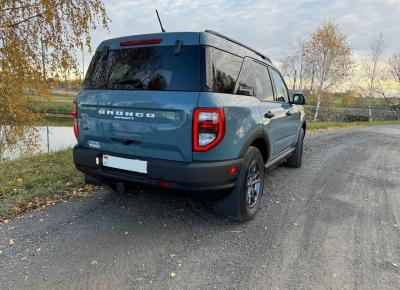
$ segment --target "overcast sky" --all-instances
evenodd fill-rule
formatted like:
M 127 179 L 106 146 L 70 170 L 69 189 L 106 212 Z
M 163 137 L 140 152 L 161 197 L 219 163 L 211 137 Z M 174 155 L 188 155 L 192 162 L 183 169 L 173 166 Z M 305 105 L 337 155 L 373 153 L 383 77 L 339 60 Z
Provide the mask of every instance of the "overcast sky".
M 373 38 L 382 32 L 384 37 L 385 45 L 385 54 L 389 55 L 395 50 L 400 48 L 400 0 L 340 0 L 336 1 L 316 0 L 301 0 L 295 1 L 279 0 L 269 1 L 247 0 L 213 0 L 195 1 L 181 0 L 173 1 L 161 0 L 141 1 L 125 0 L 104 0 L 108 14 L 111 20 L 109 32 L 97 31 L 93 33 L 93 44 L 95 48 L 103 39 L 121 36 L 156 32 L 160 31 L 154 10 L 158 8 L 164 26 L 167 31 L 202 31 L 206 29 L 211 29 L 230 36 L 263 52 L 275 61 L 296 45 L 298 39 L 307 37 L 325 20 L 333 19 L 347 36 L 350 44 L 356 54 L 367 53 Z

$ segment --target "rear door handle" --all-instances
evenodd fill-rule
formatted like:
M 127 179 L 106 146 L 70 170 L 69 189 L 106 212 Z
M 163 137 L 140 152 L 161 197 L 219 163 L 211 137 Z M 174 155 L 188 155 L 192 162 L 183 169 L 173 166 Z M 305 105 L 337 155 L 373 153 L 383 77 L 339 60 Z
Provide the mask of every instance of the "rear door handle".
M 265 118 L 269 118 L 270 119 L 274 117 L 276 115 L 270 111 L 269 111 L 265 113 L 264 116 Z

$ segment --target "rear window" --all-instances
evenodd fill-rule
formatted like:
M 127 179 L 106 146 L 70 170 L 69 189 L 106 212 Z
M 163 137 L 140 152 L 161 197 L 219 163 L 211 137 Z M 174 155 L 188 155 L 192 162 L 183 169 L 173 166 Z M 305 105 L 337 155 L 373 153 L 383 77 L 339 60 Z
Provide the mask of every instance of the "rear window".
M 237 56 L 221 50 L 211 47 L 205 47 L 206 71 L 206 90 L 208 91 L 220 93 L 226 93 L 230 94 L 234 93 L 235 86 L 241 67 L 243 60 L 241 57 Z
M 199 46 L 186 46 L 184 45 L 179 55 L 174 55 L 174 46 L 160 46 L 133 48 L 129 48 L 96 52 L 88 69 L 84 83 L 84 89 L 130 90 L 182 91 L 200 91 Z

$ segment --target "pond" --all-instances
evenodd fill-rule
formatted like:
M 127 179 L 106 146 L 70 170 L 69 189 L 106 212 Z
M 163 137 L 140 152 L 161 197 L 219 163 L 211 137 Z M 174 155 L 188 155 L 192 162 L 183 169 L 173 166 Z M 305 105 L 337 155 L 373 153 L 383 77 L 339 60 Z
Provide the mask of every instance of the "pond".
M 48 152 L 53 152 L 72 147 L 76 144 L 76 140 L 74 136 L 73 129 L 72 127 L 36 127 L 38 131 L 39 143 L 37 149 L 31 153 Z M 22 150 L 15 150 L 11 151 L 6 151 L 3 158 L 10 159 L 14 159 L 20 157 L 22 154 Z

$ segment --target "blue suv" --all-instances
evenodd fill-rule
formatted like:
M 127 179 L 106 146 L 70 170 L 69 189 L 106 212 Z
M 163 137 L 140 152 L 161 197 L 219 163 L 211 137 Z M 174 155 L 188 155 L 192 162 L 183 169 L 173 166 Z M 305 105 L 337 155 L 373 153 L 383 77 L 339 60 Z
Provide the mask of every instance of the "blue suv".
M 264 172 L 266 168 L 286 161 L 290 167 L 300 167 L 306 124 L 304 110 L 301 105 L 305 103 L 304 95 L 298 94 L 290 95 L 284 80 L 277 69 L 266 56 L 239 42 L 213 31 L 197 32 L 162 33 L 131 36 L 107 40 L 100 44 L 87 71 L 83 89 L 76 98 L 73 114 L 75 118 L 74 132 L 78 142 L 73 151 L 73 157 L 77 169 L 85 173 L 85 182 L 92 184 L 105 184 L 122 193 L 128 184 L 144 184 L 173 189 L 208 192 L 220 198 L 215 202 L 215 209 L 233 219 L 244 221 L 251 219 L 259 208 L 265 180 Z

